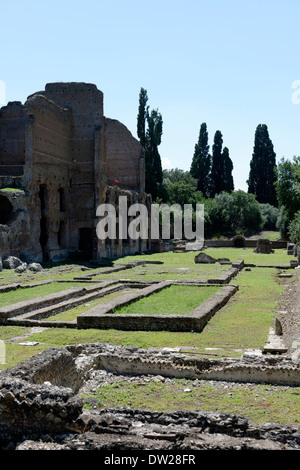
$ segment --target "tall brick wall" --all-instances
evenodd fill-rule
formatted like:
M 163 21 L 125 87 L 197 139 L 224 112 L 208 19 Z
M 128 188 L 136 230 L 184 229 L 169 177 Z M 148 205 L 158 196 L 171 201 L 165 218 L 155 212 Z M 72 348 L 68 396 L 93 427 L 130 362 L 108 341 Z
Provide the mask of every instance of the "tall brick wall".
M 32 161 L 35 178 L 43 178 L 45 174 L 45 167 L 55 167 L 57 173 L 56 180 L 60 175 L 60 169 L 64 168 L 69 171 L 71 162 L 70 143 L 71 130 L 70 125 L 70 112 L 62 109 L 42 95 L 36 95 L 25 102 L 26 111 L 28 115 L 33 117 L 33 157 Z
M 62 108 L 66 107 L 71 109 L 71 142 L 72 180 L 74 184 L 79 183 L 94 183 L 94 155 L 95 129 L 103 125 L 103 94 L 95 85 L 82 83 L 52 83 L 46 85 L 44 94 Z
M 109 183 L 114 184 L 114 180 L 117 179 L 120 187 L 139 191 L 141 183 L 140 178 L 140 171 L 141 159 L 143 155 L 140 143 L 135 139 L 127 128 L 123 124 L 116 120 L 105 118 L 105 138 L 106 160 L 106 174 Z
M 25 118 L 26 118 L 24 106 L 19 102 L 11 102 L 6 106 L 1 108 L 0 113 L 0 165 L 24 165 L 25 159 Z

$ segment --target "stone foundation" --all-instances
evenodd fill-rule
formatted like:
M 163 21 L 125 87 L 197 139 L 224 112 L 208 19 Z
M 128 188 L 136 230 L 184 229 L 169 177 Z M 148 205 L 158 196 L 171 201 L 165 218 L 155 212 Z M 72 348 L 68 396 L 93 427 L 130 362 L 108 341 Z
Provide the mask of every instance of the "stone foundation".
M 150 286 L 141 289 L 139 293 L 128 294 L 94 308 L 82 314 L 77 317 L 77 324 L 78 328 L 120 329 L 122 330 L 139 331 L 143 330 L 150 331 L 156 331 L 160 330 L 169 331 L 190 331 L 201 332 L 208 321 L 219 309 L 223 307 L 237 290 L 237 286 L 231 285 L 223 288 L 191 312 L 185 315 L 166 315 L 118 314 L 117 311 L 113 312 L 117 308 L 131 303 L 177 283 L 173 281 L 166 281 Z M 204 285 L 197 286 L 201 289 Z M 184 286 L 184 283 L 179 284 Z
M 252 427 L 245 418 L 222 413 L 196 411 L 192 412 L 180 411 L 166 413 L 126 408 L 121 409 L 83 410 L 83 403 L 78 394 L 82 386 L 89 380 L 91 373 L 97 369 L 111 370 L 116 374 L 158 374 L 173 377 L 205 378 L 217 380 L 240 380 L 244 373 L 244 380 L 268 383 L 299 383 L 300 362 L 288 357 L 245 357 L 238 360 L 230 359 L 222 360 L 196 359 L 166 350 L 143 350 L 131 347 L 112 346 L 107 344 L 96 343 L 49 349 L 0 374 L 0 449 L 60 449 L 114 450 L 171 449 L 246 449 L 291 450 L 300 448 L 300 428 L 296 426 L 281 426 L 269 424 Z

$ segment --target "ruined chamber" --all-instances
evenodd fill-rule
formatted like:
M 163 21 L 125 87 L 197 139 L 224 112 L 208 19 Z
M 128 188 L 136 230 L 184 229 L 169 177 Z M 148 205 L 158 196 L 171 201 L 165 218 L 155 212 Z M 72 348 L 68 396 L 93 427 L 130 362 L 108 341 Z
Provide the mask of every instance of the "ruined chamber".
M 53 83 L 46 85 L 45 90 L 30 95 L 25 103 L 11 102 L 0 109 L 0 257 L 7 254 L 19 256 L 21 252 L 30 252 L 37 261 L 59 261 L 71 256 L 99 261 L 147 250 L 150 246 L 149 240 L 99 240 L 96 235 L 96 227 L 99 220 L 96 216 L 97 207 L 103 203 L 113 204 L 118 218 L 118 201 L 120 195 L 127 196 L 128 206 L 135 203 L 151 205 L 151 196 L 144 193 L 144 150 L 126 127 L 117 120 L 106 118 L 103 113 L 103 94 L 94 84 L 80 83 Z

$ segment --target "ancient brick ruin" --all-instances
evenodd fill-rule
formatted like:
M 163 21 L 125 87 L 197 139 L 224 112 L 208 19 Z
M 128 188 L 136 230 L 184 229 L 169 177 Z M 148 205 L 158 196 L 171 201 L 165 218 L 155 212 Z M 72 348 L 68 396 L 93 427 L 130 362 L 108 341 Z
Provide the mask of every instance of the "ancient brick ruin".
M 136 202 L 150 205 L 150 196 L 144 193 L 144 151 L 140 144 L 121 122 L 103 116 L 103 94 L 94 84 L 80 83 L 53 83 L 46 85 L 45 90 L 32 94 L 24 104 L 20 102 L 10 102 L 0 109 L 0 257 L 9 254 L 18 256 L 22 252 L 30 252 L 37 261 L 48 260 L 53 261 L 62 260 L 71 254 L 98 261 L 149 249 L 149 240 L 99 240 L 96 235 L 96 212 L 98 205 L 107 202 L 117 206 L 119 194 L 127 196 L 128 206 Z

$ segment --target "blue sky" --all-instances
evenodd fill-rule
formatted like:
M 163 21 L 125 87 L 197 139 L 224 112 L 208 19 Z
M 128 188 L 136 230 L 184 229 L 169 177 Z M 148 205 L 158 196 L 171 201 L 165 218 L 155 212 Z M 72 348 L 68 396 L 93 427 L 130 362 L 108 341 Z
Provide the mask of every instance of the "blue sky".
M 5 101 L 25 101 L 28 95 L 44 88 L 46 83 L 58 81 L 82 81 L 96 84 L 104 94 L 104 112 L 106 116 L 122 121 L 136 138 L 136 120 L 140 87 L 147 88 L 150 109 L 158 108 L 163 118 L 163 135 L 160 150 L 162 161 L 174 167 L 189 170 L 201 123 L 206 121 L 211 145 L 216 130 L 220 130 L 234 165 L 233 175 L 236 188 L 248 189 L 246 184 L 253 149 L 255 129 L 259 123 L 267 124 L 278 160 L 283 156 L 288 159 L 300 154 L 300 105 L 292 100 L 293 93 L 300 98 L 292 84 L 300 79 L 299 34 L 300 0 L 171 0 L 144 2 L 136 0 L 65 0 L 46 2 L 17 0 L 13 2 L 1 2 L 1 66 L 0 81 L 5 83 L 6 92 Z

